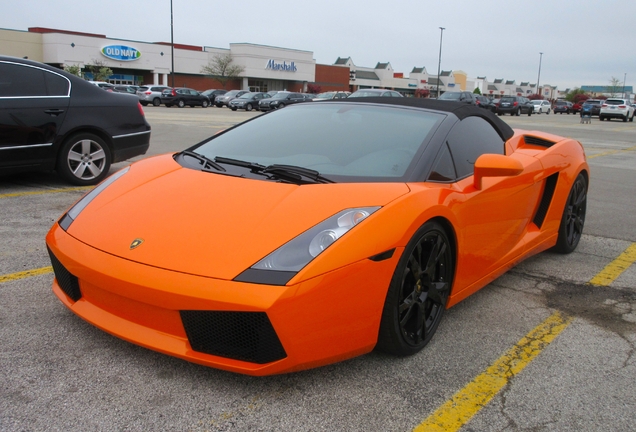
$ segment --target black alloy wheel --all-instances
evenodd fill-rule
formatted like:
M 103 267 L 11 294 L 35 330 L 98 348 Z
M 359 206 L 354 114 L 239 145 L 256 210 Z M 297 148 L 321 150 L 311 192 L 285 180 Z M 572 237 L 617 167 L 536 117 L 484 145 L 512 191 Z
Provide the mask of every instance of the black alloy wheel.
M 376 349 L 395 355 L 402 356 L 415 354 L 427 345 L 433 336 L 442 318 L 452 286 L 455 259 L 451 243 L 443 227 L 435 221 L 429 221 L 418 230 L 405 249 L 393 275 L 384 306 Z
M 568 254 L 575 250 L 581 238 L 585 220 L 586 213 L 587 191 L 587 181 L 584 174 L 580 173 L 577 177 L 570 191 L 562 217 L 557 240 L 554 250 L 559 253 Z

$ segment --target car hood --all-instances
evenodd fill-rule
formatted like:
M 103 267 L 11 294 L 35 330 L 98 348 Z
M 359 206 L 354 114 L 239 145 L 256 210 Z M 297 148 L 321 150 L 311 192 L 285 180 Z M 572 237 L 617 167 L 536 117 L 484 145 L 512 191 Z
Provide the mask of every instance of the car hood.
M 129 171 L 98 195 L 79 215 L 66 232 L 82 242 L 107 253 L 140 263 L 175 271 L 228 280 L 232 279 L 279 247 L 315 225 L 344 209 L 357 207 L 382 206 L 410 191 L 405 183 L 351 183 L 298 185 L 234 177 L 184 168 L 175 162 L 171 154 L 142 160 L 132 165 Z M 139 247 L 130 248 L 135 239 L 143 240 Z

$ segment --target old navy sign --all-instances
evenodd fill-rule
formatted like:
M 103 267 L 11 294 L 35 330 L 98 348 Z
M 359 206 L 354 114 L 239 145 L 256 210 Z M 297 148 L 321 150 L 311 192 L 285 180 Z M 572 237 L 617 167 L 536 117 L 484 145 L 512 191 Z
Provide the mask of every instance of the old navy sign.
M 281 63 L 274 61 L 276 60 L 270 59 L 267 64 L 266 69 L 270 69 L 276 71 L 280 71 L 295 72 L 297 71 L 297 67 L 293 61 L 289 63 L 288 64 L 285 60 Z
M 101 51 L 104 56 L 114 60 L 123 61 L 132 61 L 136 60 L 140 58 L 141 54 L 137 49 L 131 47 L 120 45 L 113 45 L 104 47 Z

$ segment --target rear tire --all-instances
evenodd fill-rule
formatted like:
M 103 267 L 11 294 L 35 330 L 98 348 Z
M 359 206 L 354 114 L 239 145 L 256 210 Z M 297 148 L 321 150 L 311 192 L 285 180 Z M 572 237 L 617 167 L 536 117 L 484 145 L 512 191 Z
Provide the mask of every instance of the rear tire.
M 88 133 L 79 133 L 68 138 L 61 147 L 60 153 L 58 155 L 56 170 L 61 177 L 73 184 L 83 186 L 97 184 L 107 176 L 111 165 L 111 157 L 109 148 L 103 140 L 94 134 Z
M 159 106 L 161 103 L 160 99 L 158 98 L 154 98 L 152 102 L 153 106 Z
M 554 249 L 557 253 L 568 254 L 575 250 L 580 240 L 585 222 L 587 195 L 587 181 L 584 174 L 580 173 L 577 177 L 570 191 L 563 213 L 558 233 L 557 242 Z
M 442 318 L 452 286 L 454 272 L 455 258 L 451 243 L 442 225 L 434 221 L 430 221 L 421 226 L 407 245 L 399 261 L 390 283 L 383 310 L 376 348 L 393 355 L 404 356 L 415 354 L 427 345 L 433 336 Z
M 180 109 L 181 108 L 185 107 L 185 102 L 183 100 L 179 100 L 177 103 L 177 105 Z

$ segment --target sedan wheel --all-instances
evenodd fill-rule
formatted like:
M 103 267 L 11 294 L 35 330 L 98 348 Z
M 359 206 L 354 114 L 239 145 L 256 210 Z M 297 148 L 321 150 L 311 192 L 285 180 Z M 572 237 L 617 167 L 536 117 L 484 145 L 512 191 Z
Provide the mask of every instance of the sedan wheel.
M 100 182 L 108 173 L 111 163 L 111 158 L 109 149 L 102 139 L 90 133 L 82 133 L 70 137 L 62 146 L 58 158 L 56 168 L 59 174 L 68 181 L 77 185 L 91 185 Z
M 203 108 L 207 108 L 209 104 L 208 101 L 204 100 L 203 102 L 202 100 L 202 106 Z
M 587 195 L 587 181 L 583 173 L 580 173 L 574 183 L 569 194 L 563 214 L 558 234 L 557 243 L 554 249 L 557 252 L 565 254 L 570 253 L 575 250 L 580 240 L 585 222 Z
M 417 353 L 431 340 L 439 324 L 446 306 L 452 285 L 454 270 L 454 254 L 448 237 L 443 227 L 436 222 L 429 221 L 418 230 L 405 249 L 392 278 L 384 305 L 377 346 L 378 349 L 395 355 L 403 356 Z
M 248 103 L 245 107 L 245 110 L 248 111 L 252 111 L 253 107 L 252 104 Z

